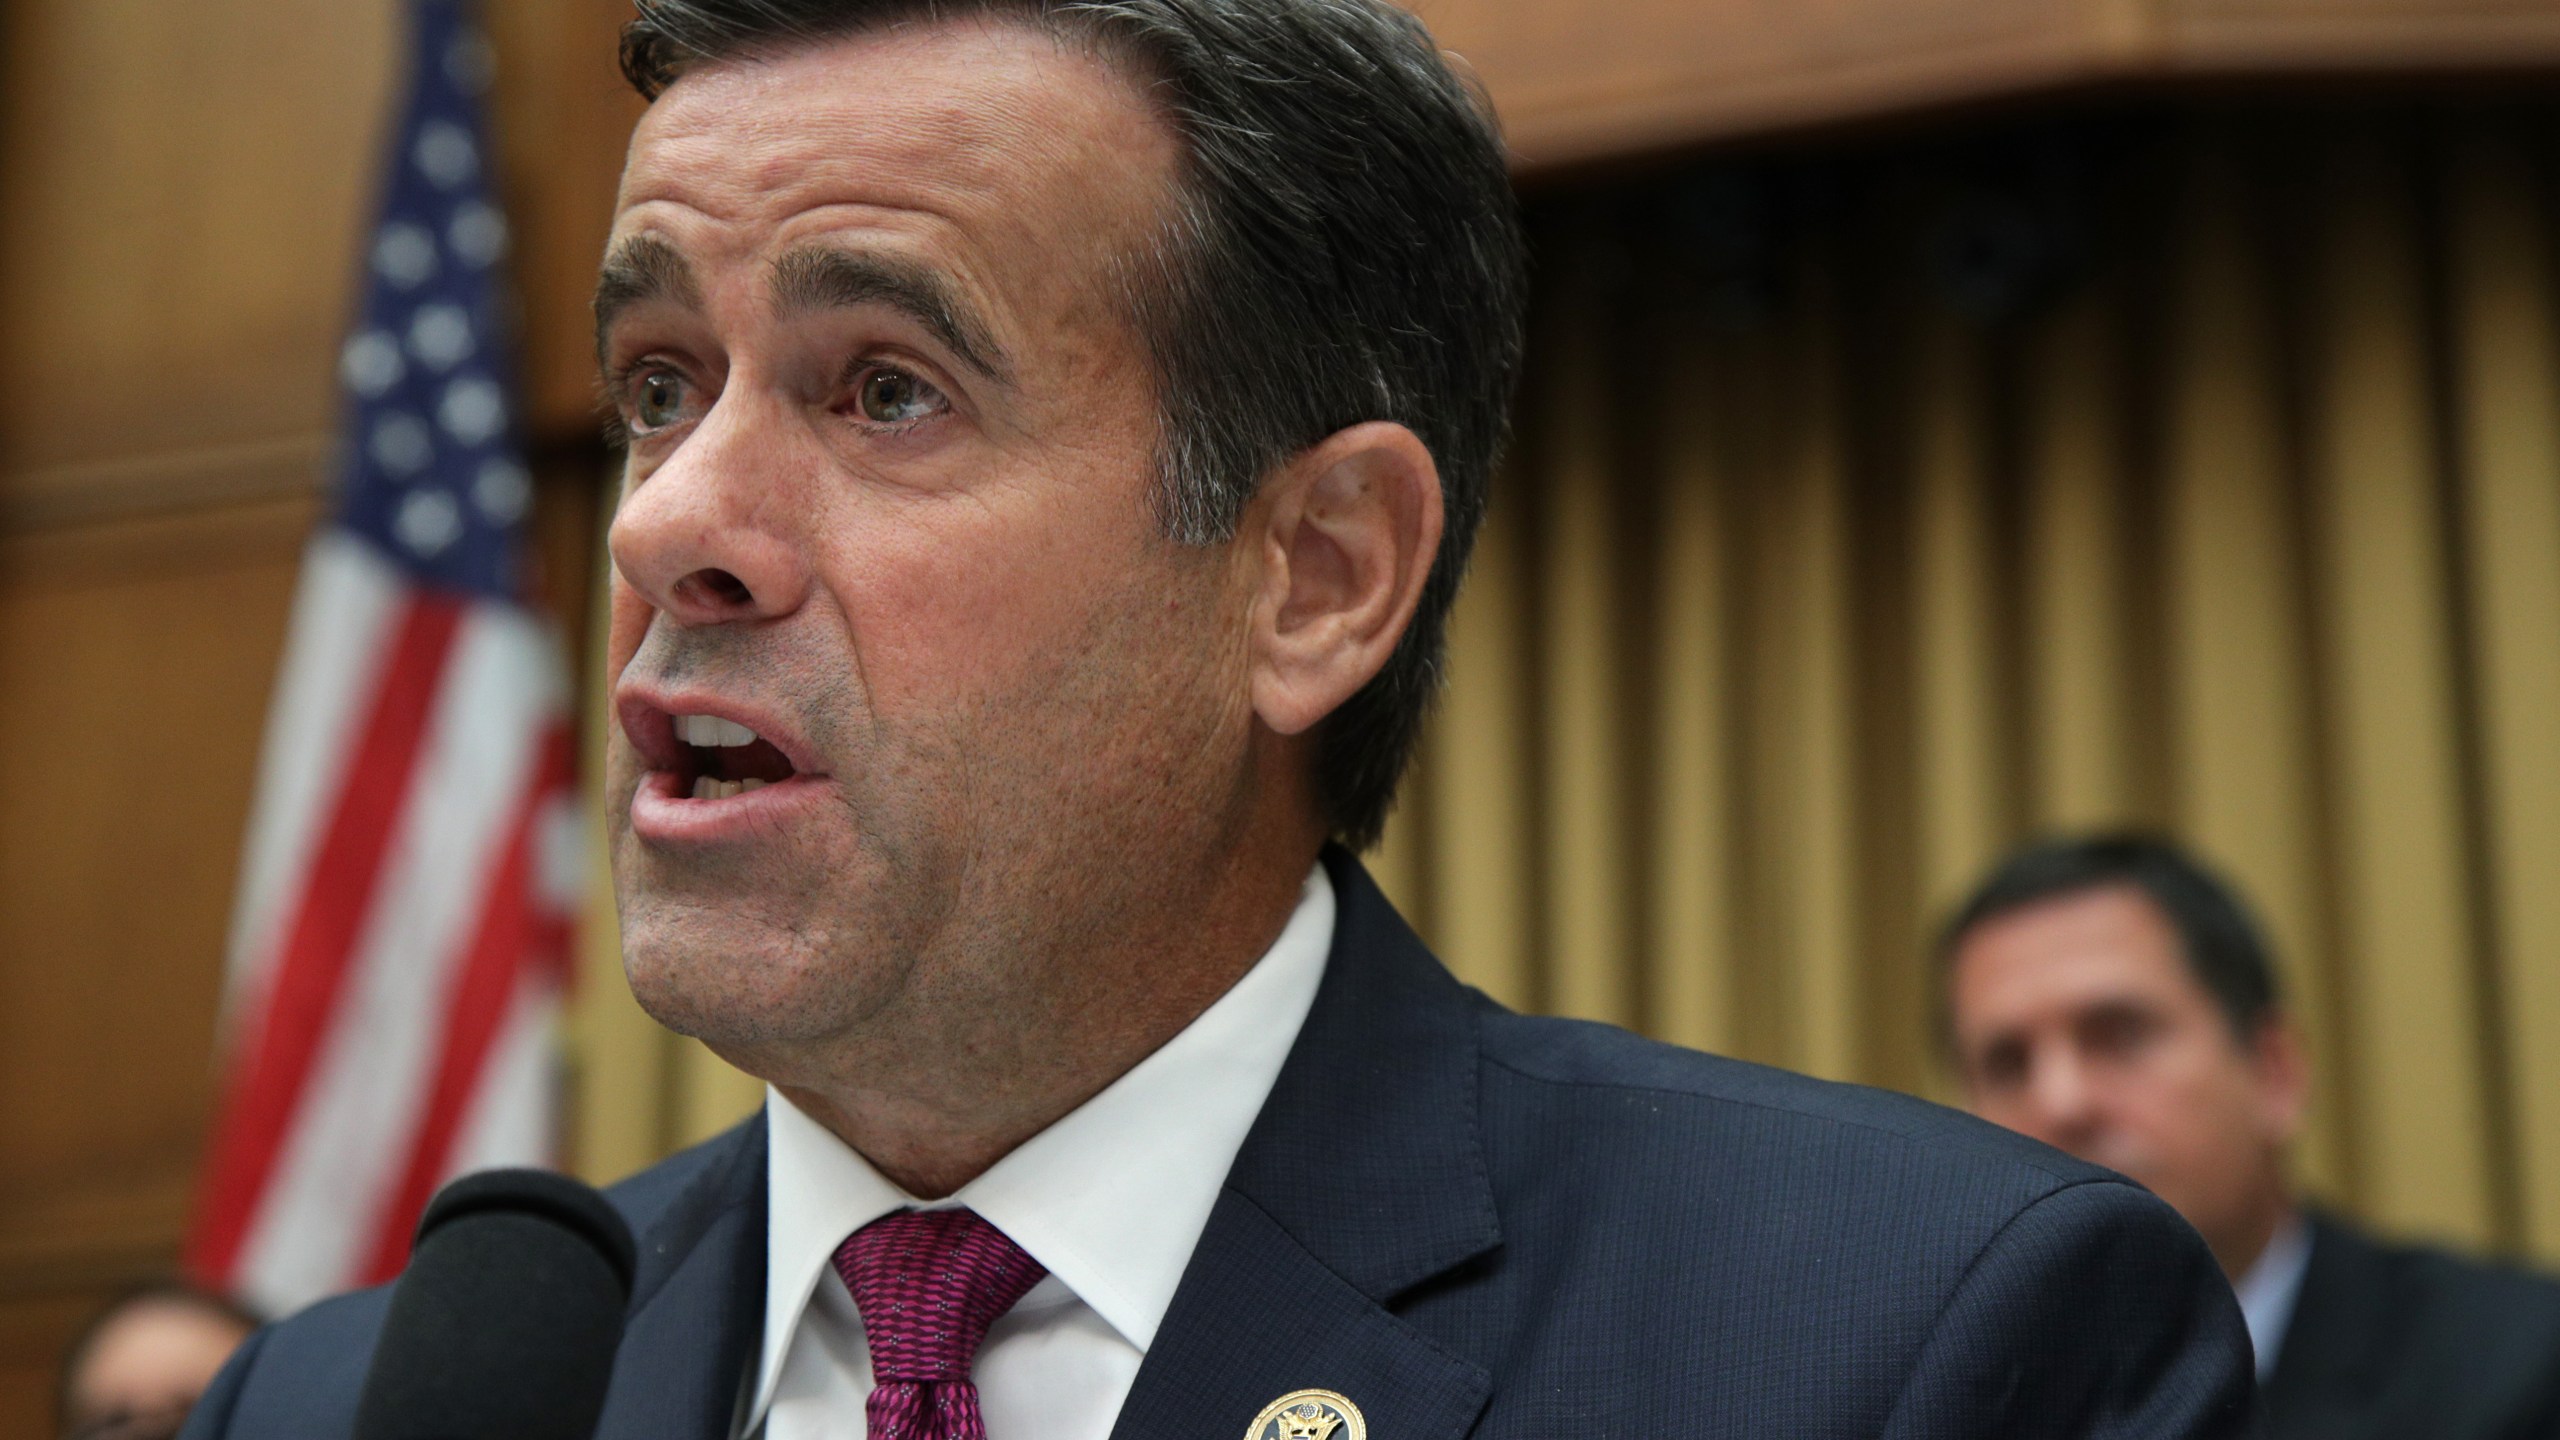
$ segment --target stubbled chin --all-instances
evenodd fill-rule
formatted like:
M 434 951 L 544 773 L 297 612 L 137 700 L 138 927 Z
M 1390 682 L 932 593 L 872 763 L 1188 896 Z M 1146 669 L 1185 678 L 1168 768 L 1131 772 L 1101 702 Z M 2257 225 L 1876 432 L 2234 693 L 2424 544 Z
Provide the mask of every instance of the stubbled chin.
M 625 915 L 623 965 L 634 999 L 658 1024 L 718 1048 L 785 1046 L 825 1039 L 866 1008 L 868 992 L 879 988 L 879 976 L 867 972 L 861 957 L 806 943 L 807 936 L 679 906 L 672 916 Z

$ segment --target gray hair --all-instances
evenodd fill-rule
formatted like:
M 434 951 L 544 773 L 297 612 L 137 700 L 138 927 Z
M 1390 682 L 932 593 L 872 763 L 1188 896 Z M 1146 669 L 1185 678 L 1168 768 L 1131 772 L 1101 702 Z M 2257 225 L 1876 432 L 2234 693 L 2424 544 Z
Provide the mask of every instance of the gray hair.
M 1448 613 L 1485 508 L 1524 344 L 1526 249 L 1491 108 L 1446 63 L 1419 22 L 1383 0 L 638 0 L 620 47 L 624 75 L 652 100 L 693 64 L 763 54 L 903 22 L 1005 14 L 1095 42 L 1151 79 L 1185 147 L 1185 169 L 1164 234 L 1123 268 L 1124 299 L 1149 351 L 1162 419 L 1154 502 L 1166 534 L 1195 546 L 1228 542 L 1263 476 L 1329 435 L 1365 420 L 1396 421 L 1414 430 L 1436 460 L 1444 495 L 1444 534 L 1413 621 L 1384 669 L 1321 724 L 1314 790 L 1333 836 L 1358 849 L 1377 840 L 1441 679 Z

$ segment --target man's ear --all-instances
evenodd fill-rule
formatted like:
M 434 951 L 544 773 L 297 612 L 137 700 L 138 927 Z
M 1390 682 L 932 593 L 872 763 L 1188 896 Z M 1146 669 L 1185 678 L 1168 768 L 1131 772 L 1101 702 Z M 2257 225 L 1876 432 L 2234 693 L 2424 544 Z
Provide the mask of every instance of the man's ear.
M 2262 1122 L 2268 1130 L 2268 1138 L 2280 1144 L 2292 1140 L 2301 1130 L 2309 1098 L 2310 1081 L 2308 1060 L 2298 1036 L 2281 1011 L 2264 1017 L 2258 1024 L 2248 1044 L 2249 1057 L 2258 1080 Z
M 1383 669 L 1414 614 L 1442 537 L 1443 501 L 1436 465 L 1418 436 L 1401 424 L 1368 422 L 1340 431 L 1298 456 L 1268 480 L 1252 512 L 1261 564 L 1252 631 L 1252 705 L 1262 722 L 1283 736 L 1307 732 Z

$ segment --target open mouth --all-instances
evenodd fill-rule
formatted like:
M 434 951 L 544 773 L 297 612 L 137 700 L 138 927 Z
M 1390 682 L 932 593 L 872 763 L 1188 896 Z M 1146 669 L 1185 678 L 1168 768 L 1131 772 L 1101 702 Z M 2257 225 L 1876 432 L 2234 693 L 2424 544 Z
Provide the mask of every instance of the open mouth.
M 710 715 L 678 715 L 671 717 L 678 750 L 675 793 L 696 800 L 724 799 L 789 779 L 798 772 L 781 750 L 742 724 Z

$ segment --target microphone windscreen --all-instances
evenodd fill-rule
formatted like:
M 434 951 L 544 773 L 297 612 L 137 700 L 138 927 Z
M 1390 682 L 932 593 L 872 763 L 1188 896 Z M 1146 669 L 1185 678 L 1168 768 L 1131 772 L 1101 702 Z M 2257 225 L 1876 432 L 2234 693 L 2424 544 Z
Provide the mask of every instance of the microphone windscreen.
M 395 1286 L 358 1408 L 353 1440 L 590 1440 L 602 1408 L 624 1322 L 636 1254 L 628 1227 L 600 1193 L 567 1177 L 534 1170 L 498 1170 L 465 1176 L 433 1199 L 420 1222 L 409 1266 Z

